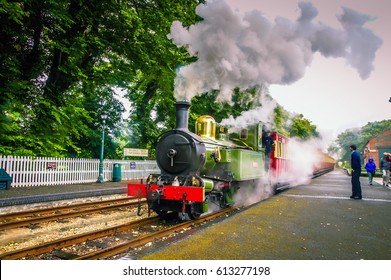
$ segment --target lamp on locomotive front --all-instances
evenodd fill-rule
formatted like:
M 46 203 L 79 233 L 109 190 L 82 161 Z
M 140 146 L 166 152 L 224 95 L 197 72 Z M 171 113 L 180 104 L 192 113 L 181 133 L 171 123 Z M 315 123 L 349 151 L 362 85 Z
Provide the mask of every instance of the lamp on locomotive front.
M 216 136 L 216 123 L 214 118 L 210 116 L 206 115 L 202 115 L 204 116 L 201 116 L 197 119 L 195 127 L 196 127 L 196 134 L 202 138 L 203 139 L 208 139 L 215 140 Z

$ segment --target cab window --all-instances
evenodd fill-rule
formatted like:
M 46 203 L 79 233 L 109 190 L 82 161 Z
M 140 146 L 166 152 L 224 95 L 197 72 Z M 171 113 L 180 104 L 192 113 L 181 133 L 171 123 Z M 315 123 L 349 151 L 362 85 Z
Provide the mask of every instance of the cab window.
M 246 140 L 248 137 L 248 129 L 243 129 L 240 131 L 240 135 L 239 136 L 241 140 Z

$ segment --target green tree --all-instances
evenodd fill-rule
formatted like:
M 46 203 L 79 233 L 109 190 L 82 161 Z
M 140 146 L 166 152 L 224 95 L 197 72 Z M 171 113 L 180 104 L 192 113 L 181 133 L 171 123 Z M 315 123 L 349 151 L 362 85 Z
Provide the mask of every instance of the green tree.
M 275 117 L 274 118 L 274 124 L 275 126 L 273 130 L 274 130 L 282 134 L 282 135 L 289 136 L 289 130 L 288 132 L 286 128 L 287 126 L 287 122 L 289 118 L 289 113 L 281 106 L 279 105 L 278 104 L 274 110 Z
M 45 156 L 90 156 L 95 157 L 99 154 L 101 122 L 100 115 L 104 112 L 108 113 L 107 128 L 113 128 L 118 124 L 123 108 L 116 100 L 113 88 L 118 87 L 145 93 L 142 98 L 145 103 L 159 104 L 138 112 L 138 119 L 146 118 L 155 106 L 159 113 L 164 109 L 163 102 L 156 102 L 152 99 L 165 99 L 174 77 L 174 67 L 179 63 L 189 59 L 182 50 L 177 49 L 167 38 L 171 22 L 176 19 L 186 22 L 195 18 L 194 8 L 198 1 L 183 0 L 177 1 L 156 1 L 135 0 L 131 1 L 103 0 L 98 1 L 76 0 L 59 1 L 49 0 L 34 0 L 12 1 L 2 0 L 0 4 L 0 73 L 0 141 L 2 152 L 9 154 L 25 154 Z M 116 151 L 109 136 L 107 153 Z M 149 133 L 147 124 L 141 131 Z
M 175 102 L 173 97 L 175 70 L 178 66 L 192 62 L 195 58 L 190 57 L 184 48 L 178 48 L 167 38 L 167 34 L 169 34 L 171 25 L 174 20 L 179 20 L 186 25 L 190 25 L 201 19 L 195 13 L 195 8 L 201 1 L 193 1 L 187 0 L 175 1 L 139 1 L 135 7 L 141 23 L 143 36 L 145 36 L 143 42 L 143 48 L 145 48 L 145 62 L 137 70 L 135 77 L 129 87 L 127 97 L 132 102 L 132 107 L 130 111 L 129 126 L 131 133 L 126 147 L 154 149 L 156 137 L 167 128 L 172 128 L 175 121 L 175 110 L 173 106 Z
M 334 145 L 336 152 L 337 150 L 340 154 L 340 159 L 343 161 L 350 161 L 350 150 L 349 148 L 351 144 L 355 144 L 357 145 L 360 141 L 360 129 L 350 129 L 343 132 L 338 135 Z
M 292 123 L 289 129 L 290 135 L 292 137 L 296 137 L 303 140 L 307 140 L 314 137 L 319 137 L 319 133 L 317 132 L 316 127 L 315 125 L 311 124 L 311 121 L 305 118 L 302 114 L 298 114 L 292 119 Z
M 238 87 L 233 90 L 232 98 L 231 102 L 220 102 L 216 100 L 220 92 L 216 90 L 197 96 L 193 97 L 189 124 L 190 129 L 194 131 L 195 122 L 198 117 L 202 115 L 209 115 L 213 116 L 218 123 L 227 118 L 231 116 L 234 117 L 238 117 L 244 112 L 254 108 L 255 106 L 259 105 L 257 102 L 257 88 L 253 88 L 246 90 L 240 90 Z

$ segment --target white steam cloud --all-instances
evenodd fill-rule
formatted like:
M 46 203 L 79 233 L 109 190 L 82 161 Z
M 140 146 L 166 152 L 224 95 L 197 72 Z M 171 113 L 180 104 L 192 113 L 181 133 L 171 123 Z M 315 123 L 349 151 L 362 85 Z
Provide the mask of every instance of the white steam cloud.
M 265 175 L 254 189 L 250 188 L 240 188 L 234 197 L 236 207 L 237 206 L 247 206 L 271 197 L 273 194 L 272 186 L 276 185 L 277 183 L 291 187 L 307 184 L 313 176 L 314 167 L 316 169 L 323 158 L 322 151 L 323 144 L 321 139 L 314 139 L 303 141 L 291 138 L 286 146 L 286 168 L 282 168 L 285 172 L 279 172 L 277 176 L 271 171 Z M 288 159 L 296 159 L 293 161 Z
M 337 17 L 343 29 L 336 29 L 314 20 L 318 14 L 317 9 L 309 2 L 299 2 L 300 15 L 295 22 L 278 16 L 274 21 L 270 21 L 258 10 L 243 13 L 230 7 L 224 0 L 210 0 L 205 4 L 200 4 L 196 9 L 196 13 L 204 20 L 185 29 L 180 21 L 175 21 L 168 36 L 176 45 L 185 47 L 190 54 L 198 57 L 198 61 L 179 69 L 175 82 L 175 95 L 178 100 L 189 100 L 196 95 L 214 89 L 220 90 L 219 100 L 231 101 L 232 89 L 236 87 L 243 89 L 262 84 L 291 84 L 304 76 L 306 67 L 312 62 L 314 52 L 318 52 L 327 57 L 342 58 L 346 59 L 347 63 L 356 69 L 362 79 L 368 78 L 373 68 L 373 62 L 377 50 L 383 41 L 370 30 L 364 27 L 365 23 L 375 18 L 356 12 L 348 8 L 343 8 L 343 14 Z

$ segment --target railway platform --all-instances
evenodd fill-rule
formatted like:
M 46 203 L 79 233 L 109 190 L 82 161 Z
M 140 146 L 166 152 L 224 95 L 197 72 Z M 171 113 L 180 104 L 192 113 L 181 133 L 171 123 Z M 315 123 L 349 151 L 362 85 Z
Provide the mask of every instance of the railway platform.
M 361 260 L 391 260 L 391 190 L 377 183 L 370 187 L 365 177 L 360 179 L 362 187 L 363 199 L 359 200 L 350 199 L 351 191 L 350 177 L 346 175 L 339 169 L 314 179 L 310 183 L 292 188 L 255 205 L 221 222 L 217 223 L 182 240 L 176 241 L 155 252 L 147 254 L 141 258 L 147 260 Z

